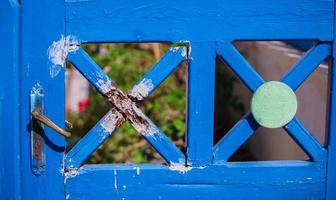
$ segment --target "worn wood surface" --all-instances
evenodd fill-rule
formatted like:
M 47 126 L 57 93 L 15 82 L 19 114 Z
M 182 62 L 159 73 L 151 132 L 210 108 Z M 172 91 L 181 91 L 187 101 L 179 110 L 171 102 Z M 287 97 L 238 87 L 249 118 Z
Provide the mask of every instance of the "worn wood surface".
M 13 175 L 4 187 L 2 179 L 1 192 L 7 197 L 17 199 L 177 199 L 185 198 L 208 199 L 325 199 L 327 193 L 329 199 L 335 199 L 333 189 L 335 185 L 334 164 L 334 126 L 330 125 L 330 141 L 327 152 L 296 117 L 284 127 L 290 135 L 310 157 L 311 161 L 287 161 L 235 163 L 227 162 L 230 157 L 253 133 L 259 126 L 251 114 L 247 114 L 218 144 L 213 145 L 213 129 L 215 61 L 216 56 L 221 57 L 253 93 L 264 82 L 263 78 L 254 70 L 231 43 L 237 40 L 278 40 L 311 39 L 320 40 L 318 44 L 281 80 L 294 90 L 313 72 L 316 66 L 331 55 L 331 43 L 334 39 L 334 0 L 279 0 L 270 2 L 265 0 L 248 1 L 244 0 L 177 1 L 129 0 L 124 1 L 96 0 L 58 0 L 26 0 L 18 2 L 11 0 L 0 4 L 1 18 L 8 14 L 11 20 L 0 33 L 10 39 L 5 41 L 5 47 L 0 50 L 5 66 L 1 79 L 0 104 L 2 124 L 1 129 L 1 150 L 8 154 L 0 159 L 2 177 Z M 45 127 L 46 143 L 44 151 L 46 156 L 46 169 L 40 176 L 35 176 L 30 169 L 30 131 L 29 92 L 37 82 L 44 88 L 45 113 L 56 124 L 64 126 L 64 70 L 66 57 L 73 63 L 98 91 L 112 104 L 113 108 L 98 124 L 68 155 L 64 155 L 65 139 L 50 129 Z M 188 49 L 181 47 L 168 53 L 169 58 L 153 68 L 128 94 L 124 94 L 117 86 L 79 46 L 91 42 L 176 42 L 188 44 Z M 188 81 L 187 152 L 185 156 L 134 104 L 147 97 L 184 59 L 188 59 Z M 166 160 L 166 164 L 120 165 L 82 165 L 86 158 L 126 119 L 159 153 Z M 331 104 L 330 122 L 334 120 L 335 107 Z M 335 95 L 333 79 L 330 96 Z M 169 64 L 170 68 L 160 69 L 161 65 Z
M 281 162 L 272 162 L 230 163 L 196 168 L 189 168 L 189 172 L 183 173 L 178 171 L 174 171 L 165 166 L 159 165 L 91 165 L 83 167 L 73 178 L 70 177 L 66 180 L 67 190 L 70 199 L 140 199 L 221 199 L 324 199 L 325 197 L 325 166 L 314 163 L 301 161 L 295 162 L 279 161 Z
M 291 39 L 319 39 L 329 41 L 333 39 L 333 1 L 327 0 L 288 0 L 276 1 L 258 0 L 254 1 L 244 0 L 232 1 L 228 0 L 192 1 L 179 1 L 127 0 L 122 2 L 106 0 L 93 0 L 87 1 L 67 0 L 66 5 L 66 18 L 67 34 L 76 35 L 83 41 L 94 42 L 108 41 L 112 42 L 117 41 L 179 41 L 183 40 L 196 41 L 239 40 L 268 40 Z

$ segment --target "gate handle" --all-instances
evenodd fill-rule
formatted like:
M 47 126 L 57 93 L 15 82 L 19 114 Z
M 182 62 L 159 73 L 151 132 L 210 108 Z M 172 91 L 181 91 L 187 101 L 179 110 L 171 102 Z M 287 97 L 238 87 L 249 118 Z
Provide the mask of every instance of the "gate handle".
M 34 111 L 30 114 L 32 114 L 33 118 L 44 124 L 50 128 L 54 130 L 58 133 L 64 136 L 69 137 L 71 136 L 71 133 L 67 131 L 64 130 L 58 126 L 45 116 L 42 113 L 41 115 L 38 111 Z

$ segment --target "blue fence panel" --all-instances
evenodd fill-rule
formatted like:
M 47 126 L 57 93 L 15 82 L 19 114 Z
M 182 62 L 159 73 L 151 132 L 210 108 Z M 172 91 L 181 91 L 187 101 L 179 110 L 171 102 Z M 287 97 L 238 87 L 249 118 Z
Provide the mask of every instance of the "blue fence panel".
M 319 41 L 280 81 L 292 91 L 296 90 L 322 62 L 327 61 L 335 55 L 334 38 L 334 0 L 278 0 L 270 2 L 265 0 L 249 1 L 209 0 L 181 1 L 127 0 L 123 1 L 99 0 L 82 1 L 78 0 L 28 0 L 22 1 L 8 0 L 0 3 L 0 17 L 6 29 L 0 29 L 4 48 L 0 52 L 4 67 L 0 74 L 1 150 L 5 155 L 0 158 L 0 178 L 9 177 L 5 183 L 1 179 L 1 197 L 8 199 L 178 199 L 186 198 L 205 199 L 335 199 L 336 176 L 335 171 L 335 98 L 334 62 L 330 68 L 330 84 L 329 142 L 327 148 L 321 145 L 295 116 L 286 124 L 281 126 L 310 157 L 307 161 L 230 162 L 230 158 L 237 150 L 260 126 L 253 113 L 247 113 L 217 144 L 213 145 L 215 63 L 216 57 L 222 58 L 253 94 L 266 83 L 233 45 L 233 41 L 248 40 L 314 40 Z M 48 127 L 43 128 L 44 147 L 41 153 L 45 164 L 43 173 L 35 174 L 31 171 L 30 132 L 32 123 L 29 98 L 32 88 L 37 84 L 43 88 L 45 114 L 55 123 L 64 128 L 65 103 L 64 70 L 66 60 L 72 63 L 107 100 L 114 106 L 69 152 L 65 154 L 66 140 Z M 171 48 L 138 82 L 128 93 L 124 94 L 80 46 L 85 43 L 97 42 L 176 42 L 184 45 Z M 183 61 L 188 61 L 187 152 L 182 153 L 135 104 L 147 98 Z M 121 164 L 83 165 L 86 159 L 125 121 L 129 122 L 165 160 L 166 164 Z M 11 16 L 9 21 L 2 20 L 7 16 Z

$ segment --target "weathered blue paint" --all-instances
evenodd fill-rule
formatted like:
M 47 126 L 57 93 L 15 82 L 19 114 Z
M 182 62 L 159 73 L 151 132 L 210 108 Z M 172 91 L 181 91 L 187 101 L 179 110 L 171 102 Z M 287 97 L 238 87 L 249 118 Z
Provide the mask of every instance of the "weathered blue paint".
M 143 127 L 137 128 L 143 124 L 136 123 L 131 120 L 130 123 L 158 152 L 168 163 L 174 163 L 185 164 L 185 157 L 181 151 L 155 126 L 153 122 L 144 115 L 139 109 L 135 107 L 135 103 L 131 101 L 122 101 L 123 99 L 116 98 L 114 105 L 117 109 L 131 109 L 129 110 L 135 109 L 136 114 L 143 117 L 143 118 L 148 124 L 144 131 Z M 99 66 L 88 56 L 86 52 L 80 48 L 77 51 L 73 52 L 68 55 L 68 59 L 87 79 L 102 95 L 107 97 L 110 100 L 108 93 L 113 90 L 116 86 L 113 80 L 109 78 Z M 113 132 L 114 128 L 111 130 L 107 130 L 104 132 Z M 81 163 L 72 163 L 77 166 Z M 117 121 L 114 122 L 117 123 L 113 126 L 118 126 Z M 96 132 L 96 128 L 92 131 Z M 180 55 L 181 53 L 186 54 L 179 51 Z M 71 157 L 69 157 L 69 163 L 70 161 Z M 69 167 L 72 168 L 71 164 Z M 99 133 L 102 131 L 97 131 Z
M 141 165 L 87 165 L 80 169 L 76 177 L 69 177 L 66 181 L 66 189 L 70 199 L 140 199 L 210 199 L 283 199 L 325 199 L 325 165 L 303 161 L 275 161 L 273 162 L 224 163 L 219 165 L 213 165 L 205 167 L 196 167 L 191 169 L 186 173 L 170 170 L 167 166 L 146 164 Z
M 283 127 L 310 157 L 312 161 L 290 161 L 234 163 L 228 161 L 233 154 L 253 133 L 260 126 L 249 112 L 219 143 L 213 146 L 214 80 L 215 56 L 221 57 L 251 91 L 255 92 L 264 80 L 231 44 L 238 40 L 297 40 L 308 39 L 321 41 L 280 80 L 295 91 L 321 62 L 330 56 L 332 43 L 335 56 L 334 39 L 334 0 L 278 0 L 270 2 L 265 0 L 249 1 L 240 0 L 178 1 L 128 0 L 124 1 L 96 0 L 81 1 L 77 0 L 25 0 L 20 3 L 14 0 L 0 1 L 0 22 L 6 26 L 0 30 L 1 41 L 4 48 L 0 48 L 0 56 L 3 64 L 0 76 L 0 117 L 1 121 L 0 148 L 4 155 L 0 157 L 1 198 L 8 199 L 140 199 L 180 199 L 184 198 L 201 199 L 295 199 L 335 199 L 335 131 L 335 78 L 331 75 L 330 100 L 329 136 L 328 151 L 316 140 L 296 117 Z M 142 101 L 156 89 L 186 57 L 189 63 L 188 93 L 187 151 L 186 156 L 146 117 L 139 110 L 138 114 L 155 130 L 151 134 L 133 124 L 143 134 L 145 138 L 166 160 L 167 164 L 121 165 L 82 165 L 85 160 L 121 123 L 131 118 L 120 113 L 124 105 L 116 105 L 115 95 L 120 95 L 126 99 L 122 102 L 133 107 L 135 101 Z M 31 88 L 38 83 L 44 88 L 45 113 L 57 124 L 64 124 L 64 71 L 62 67 L 66 56 L 101 94 L 109 98 L 115 107 L 65 156 L 65 139 L 46 126 L 45 172 L 37 177 L 30 169 L 30 118 L 29 97 Z M 154 42 L 176 42 L 188 44 L 188 47 L 176 47 L 171 50 L 125 95 L 115 87 L 113 95 L 108 92 L 116 85 L 79 46 L 79 42 Z M 50 46 L 69 37 L 77 39 L 72 46 L 67 46 L 61 54 L 50 55 Z M 50 73 L 50 67 L 56 67 L 57 73 Z M 334 65 L 330 73 L 335 74 Z
M 65 160 L 65 168 L 76 168 L 80 167 L 87 158 L 115 131 L 117 127 L 113 127 L 108 131 L 102 127 L 102 123 L 104 123 L 106 118 L 113 113 L 117 113 L 116 109 L 111 109 L 113 110 L 108 113 L 77 143 L 67 154 Z M 146 96 L 134 95 L 137 97 L 142 97 L 139 99 L 135 99 L 141 101 L 153 92 L 179 65 L 182 61 L 186 59 L 186 47 L 176 47 L 171 49 L 140 79 L 136 85 L 140 84 L 146 80 L 151 80 L 153 87 L 147 92 Z M 136 94 L 136 87 L 133 87 L 129 93 Z
M 76 35 L 84 41 L 93 42 L 109 42 L 168 41 L 178 42 L 182 40 L 197 41 L 266 40 L 301 39 L 319 39 L 325 41 L 331 41 L 333 37 L 333 1 L 327 0 L 286 0 L 270 2 L 266 0 L 250 1 L 242 0 L 228 1 L 230 0 L 184 1 L 125 0 L 122 4 L 118 1 L 102 0 L 81 1 L 67 0 L 66 5 L 66 15 L 67 34 Z

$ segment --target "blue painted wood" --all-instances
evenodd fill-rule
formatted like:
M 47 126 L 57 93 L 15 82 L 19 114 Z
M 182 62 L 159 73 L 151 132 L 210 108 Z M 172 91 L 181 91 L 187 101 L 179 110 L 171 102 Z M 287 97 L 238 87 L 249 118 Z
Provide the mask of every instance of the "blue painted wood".
M 252 92 L 256 91 L 259 86 L 265 82 L 255 70 L 245 59 L 230 42 L 222 42 L 218 44 L 217 53 L 229 66 L 239 78 L 239 79 L 243 81 L 244 83 Z
M 66 154 L 64 164 L 65 168 L 79 168 L 83 163 L 100 145 L 104 143 L 109 136 L 118 128 L 113 122 L 113 120 L 108 120 L 113 116 L 117 115 L 123 118 L 121 114 L 120 115 L 116 109 L 111 109 L 79 142 Z M 108 129 L 105 127 L 107 126 L 111 127 Z
M 68 153 L 65 158 L 65 168 L 79 168 L 83 163 L 102 143 L 106 141 L 111 134 L 115 131 L 117 127 L 109 131 L 106 131 L 102 125 L 111 114 L 118 112 L 114 109 L 108 113 L 78 142 Z M 136 100 L 142 101 L 153 92 L 180 64 L 186 57 L 186 47 L 173 47 L 144 75 L 136 85 L 142 84 L 140 83 L 150 80 L 153 86 L 149 92 L 145 96 L 141 96 L 142 98 Z M 128 94 L 137 92 L 136 87 L 133 87 Z M 125 121 L 124 117 L 122 121 Z
M 223 162 L 221 161 L 228 161 L 231 156 L 238 150 L 240 146 L 244 144 L 253 134 L 259 127 L 259 124 L 256 122 L 251 113 L 248 113 L 242 120 L 238 121 L 236 125 L 214 146 L 214 159 L 217 163 L 217 161 Z
M 20 56 L 20 117 L 17 119 L 20 123 L 20 128 L 21 160 L 20 164 L 21 168 L 21 185 L 22 189 L 21 196 L 25 199 L 60 199 L 64 198 L 64 175 L 62 171 L 63 160 L 65 145 L 65 138 L 46 126 L 44 130 L 46 142 L 44 150 L 46 155 L 45 170 L 41 176 L 37 176 L 32 173 L 30 165 L 30 111 L 29 100 L 30 92 L 33 86 L 38 82 L 44 89 L 44 108 L 46 116 L 61 128 L 65 128 L 65 82 L 64 69 L 54 79 L 50 75 L 50 68 L 53 63 L 49 60 L 48 49 L 55 41 L 59 41 L 61 37 L 65 32 L 64 16 L 65 12 L 64 1 L 47 0 L 43 1 L 35 0 L 26 0 L 21 2 L 21 8 L 20 13 L 22 21 L 20 33 L 21 37 Z
M 191 48 L 192 50 L 190 55 L 188 71 L 188 97 L 187 112 L 188 110 L 187 119 L 187 159 L 188 165 L 202 165 L 209 164 L 212 159 L 212 154 L 214 126 L 213 120 L 214 116 L 214 99 L 215 91 L 214 93 L 215 73 L 215 43 L 191 43 Z
M 335 41 L 336 31 L 334 27 L 334 29 L 334 40 L 332 44 L 332 53 L 333 59 L 329 68 L 330 93 L 329 94 L 329 110 L 327 121 L 328 121 L 327 128 L 328 139 L 326 143 L 327 149 L 328 150 L 327 173 L 326 196 L 328 200 L 336 199 L 336 189 L 335 191 L 336 185 L 336 143 L 336 106 L 336 62 L 335 58 L 336 54 L 336 45 Z M 334 25 L 335 27 L 336 21 L 336 14 L 334 17 Z M 334 5 L 334 10 L 336 7 L 336 5 Z
M 139 197 L 146 199 L 252 199 L 325 199 L 325 165 L 302 161 L 276 161 L 274 162 L 228 163 L 220 165 L 213 165 L 206 167 L 189 169 L 188 173 L 181 173 L 177 171 L 172 171 L 167 166 L 146 164 L 140 165 L 89 165 L 85 166 L 79 170 L 77 176 L 69 177 L 66 181 L 66 190 L 69 195 L 69 199 L 139 199 Z
M 113 105 L 118 109 L 124 109 L 126 106 L 126 109 L 136 109 L 137 114 L 143 117 L 143 120 L 145 120 L 149 128 L 146 128 L 146 130 L 142 130 L 142 127 L 138 128 L 140 124 L 136 124 L 132 121 L 129 120 L 130 124 L 143 136 L 162 157 L 169 163 L 174 163 L 185 164 L 185 156 L 154 124 L 151 120 L 146 117 L 139 109 L 134 107 L 136 105 L 130 101 L 124 102 L 117 102 Z M 83 49 L 80 48 L 76 51 L 68 54 L 68 59 L 78 70 L 102 95 L 107 97 L 108 92 L 114 87 L 116 87 L 111 84 L 115 84 L 113 80 L 108 77 L 104 72 L 87 54 Z M 110 131 L 108 132 L 113 132 L 109 126 Z M 80 163 L 76 163 L 77 167 Z
M 215 162 L 229 161 L 229 159 L 248 138 L 251 137 L 254 132 L 260 125 L 254 120 L 252 115 L 249 113 L 230 130 L 214 147 L 214 158 Z M 233 46 L 231 43 L 219 43 L 217 52 L 221 58 L 223 58 L 230 67 L 252 92 L 256 91 L 260 85 L 264 82 L 258 73 L 247 62 Z M 287 84 L 294 90 L 298 88 L 301 83 L 311 74 L 318 65 L 330 55 L 330 45 L 322 43 L 318 45 L 311 50 L 295 65 L 292 68 L 282 79 Z M 291 122 L 284 127 L 290 135 L 303 149 L 311 158 L 314 161 L 326 162 L 326 151 L 309 132 L 297 118 L 294 118 Z
M 296 143 L 300 145 L 303 150 L 311 157 L 313 161 L 317 161 L 324 162 L 326 161 L 327 153 L 327 152 L 319 142 L 312 135 L 303 125 L 297 117 L 295 117 L 292 121 L 287 124 L 284 128 L 296 142 Z
M 312 159 L 313 162 L 303 161 L 255 162 L 239 163 L 226 162 L 229 158 L 253 133 L 258 126 L 250 113 L 244 118 L 212 149 L 213 125 L 214 80 L 214 65 L 216 53 L 227 63 L 253 93 L 264 81 L 231 44 L 235 40 L 277 40 L 310 39 L 324 41 L 309 52 L 282 80 L 295 90 L 331 52 L 329 42 L 334 41 L 334 0 L 278 0 L 270 2 L 265 0 L 250 1 L 240 0 L 180 1 L 126 0 L 122 2 L 103 0 L 82 1 L 78 0 L 54 1 L 25 0 L 20 3 L 14 0 L 0 2 L 0 22 L 5 25 L 5 29 L 0 29 L 1 42 L 5 48 L 0 48 L 0 56 L 3 66 L 0 76 L 0 118 L 2 122 L 0 128 L 0 148 L 4 155 L 0 156 L 1 198 L 14 199 L 135 199 L 143 198 L 160 199 L 179 199 L 183 198 L 206 199 L 314 199 L 335 199 L 335 152 L 334 121 L 335 108 L 333 100 L 335 80 L 332 76 L 328 154 L 328 160 L 326 164 L 327 152 L 303 126 L 296 117 L 285 128 L 294 139 Z M 62 36 L 70 35 L 82 42 L 140 42 L 163 41 L 189 43 L 191 48 L 179 47 L 173 49 L 138 82 L 125 97 L 127 102 L 144 100 L 187 56 L 189 61 L 187 151 L 187 167 L 185 157 L 148 118 L 144 116 L 145 120 L 155 131 L 147 135 L 143 132 L 145 138 L 167 161 L 169 165 L 90 165 L 79 168 L 84 161 L 125 119 L 121 116 L 118 105 L 105 116 L 64 159 L 65 139 L 49 128 L 45 128 L 46 140 L 46 171 L 39 178 L 30 171 L 29 92 L 37 82 L 45 89 L 45 111 L 47 116 L 60 126 L 64 126 L 64 71 L 60 68 L 61 73 L 54 77 L 50 77 L 50 68 L 53 64 L 46 53 L 54 41 L 60 41 Z M 113 82 L 88 56 L 83 50 L 72 46 L 70 50 L 69 58 L 97 89 L 101 93 L 106 96 Z M 59 54 L 62 59 L 69 52 L 65 51 Z M 144 84 L 147 88 L 145 92 L 139 90 Z M 66 169 L 62 169 L 63 161 Z
M 83 41 L 94 42 L 105 42 L 173 41 L 177 42 L 182 40 L 199 41 L 244 40 L 270 40 L 293 39 L 317 39 L 331 41 L 333 37 L 333 1 L 327 0 L 278 0 L 271 3 L 267 0 L 250 1 L 239 0 L 181 1 L 176 0 L 166 1 L 140 0 L 125 0 L 122 4 L 118 1 L 102 0 L 79 1 L 75 0 L 68 0 L 66 4 L 67 26 L 67 34 L 76 35 Z
M 296 90 L 304 81 L 319 65 L 323 61 L 330 55 L 331 51 L 331 49 L 330 44 L 326 43 L 320 43 L 308 51 L 305 56 L 296 63 L 287 74 L 283 77 L 281 81 L 285 83 L 294 90 Z
M 0 150 L 1 154 L 0 159 L 0 199 L 21 199 L 21 189 L 20 142 L 20 120 L 19 122 L 20 115 L 19 106 L 20 108 L 19 96 L 20 80 L 19 78 L 20 62 L 19 58 L 20 54 L 20 4 L 14 0 L 7 0 L 3 1 L 0 1 L 0 22 L 1 26 L 0 31 L 0 43 L 2 47 L 0 50 L 1 70 L 0 77 Z
M 137 86 L 141 84 L 149 81 L 153 85 L 149 89 L 147 93 L 143 97 L 141 94 L 141 99 L 135 99 L 139 101 L 149 96 L 159 86 L 183 61 L 187 59 L 187 47 L 179 46 L 181 47 L 176 47 L 170 48 L 166 54 L 140 79 L 130 91 L 128 94 L 128 96 L 140 96 L 135 94 L 139 92 L 137 90 Z

